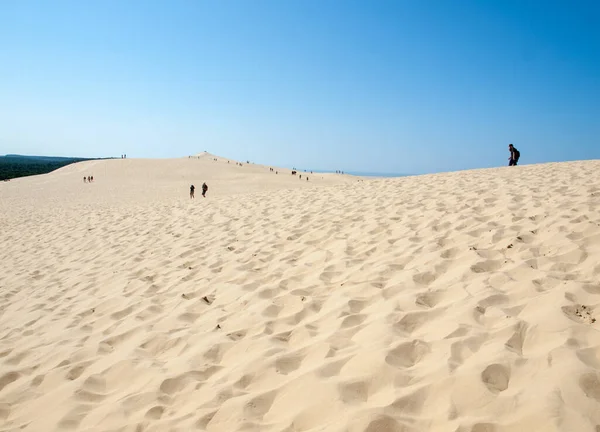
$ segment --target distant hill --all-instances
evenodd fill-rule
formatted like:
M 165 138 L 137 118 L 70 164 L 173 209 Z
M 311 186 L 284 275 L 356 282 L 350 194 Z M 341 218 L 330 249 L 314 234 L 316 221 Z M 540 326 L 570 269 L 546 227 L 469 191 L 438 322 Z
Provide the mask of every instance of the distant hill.
M 89 158 L 50 157 L 46 156 L 27 156 L 11 154 L 4 156 L 0 156 L 0 181 L 21 177 L 48 173 L 72 163 L 89 160 L 94 160 Z

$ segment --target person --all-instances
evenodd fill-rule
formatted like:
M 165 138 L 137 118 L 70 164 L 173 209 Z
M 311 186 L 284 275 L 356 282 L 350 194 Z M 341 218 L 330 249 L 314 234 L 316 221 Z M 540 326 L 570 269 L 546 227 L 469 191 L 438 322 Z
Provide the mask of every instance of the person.
M 203 183 L 202 188 L 202 196 L 205 197 L 206 197 L 206 192 L 208 191 L 208 187 L 206 183 Z
M 516 166 L 520 157 L 520 152 L 512 145 L 514 144 L 509 144 L 510 157 L 509 158 L 509 166 Z
M 190 198 L 192 199 L 196 197 L 194 195 L 195 191 L 195 187 L 196 186 L 192 185 L 190 187 Z
M 87 177 L 84 176 L 83 179 L 84 183 L 88 182 L 87 181 Z

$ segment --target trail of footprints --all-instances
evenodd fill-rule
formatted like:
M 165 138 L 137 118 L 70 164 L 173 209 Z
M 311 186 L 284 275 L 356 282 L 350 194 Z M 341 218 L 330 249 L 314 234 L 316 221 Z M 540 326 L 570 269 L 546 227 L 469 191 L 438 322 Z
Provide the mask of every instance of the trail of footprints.
M 238 197 L 222 198 L 210 207 L 191 207 L 184 212 L 155 218 L 161 207 L 134 209 L 126 219 L 105 210 L 111 229 L 96 235 L 92 229 L 81 248 L 96 253 L 74 255 L 75 240 L 55 243 L 38 251 L 40 269 L 23 269 L 13 257 L 23 252 L 23 244 L 9 245 L 1 257 L 14 266 L 1 277 L 0 336 L 0 430 L 223 431 L 240 430 L 401 432 L 426 430 L 482 432 L 518 431 L 525 417 L 562 431 L 560 424 L 545 423 L 553 409 L 574 410 L 600 403 L 600 339 L 595 318 L 600 292 L 600 266 L 591 264 L 600 258 L 600 192 L 591 185 L 587 190 L 559 183 L 550 186 L 549 197 L 525 181 L 514 186 L 507 175 L 480 171 L 467 183 L 454 174 L 429 180 L 430 196 L 413 193 L 422 178 L 372 181 L 368 188 L 344 186 L 319 190 L 256 194 L 251 204 Z M 544 412 L 530 412 L 525 399 L 536 392 L 531 386 L 551 386 L 554 367 L 565 371 L 563 380 L 540 395 L 569 390 L 573 397 Z M 34 407 L 54 397 L 63 398 L 50 418 L 36 418 Z M 585 164 L 568 183 L 597 180 L 599 170 Z M 522 179 L 537 178 L 531 184 L 543 184 L 548 172 L 538 167 L 526 167 Z M 581 414 L 581 422 L 599 431 L 600 412 Z M 62 267 L 43 266 L 44 258 L 56 254 L 66 257 Z M 25 244 L 39 235 L 33 227 L 23 226 Z M 11 327 L 11 316 L 27 316 L 24 327 Z M 434 220 L 423 217 L 423 209 L 433 209 Z M 169 226 L 173 236 L 155 234 Z M 74 273 L 86 274 L 83 280 L 68 277 Z M 56 232 L 65 228 L 57 215 Z M 490 198 L 483 193 L 490 189 L 499 191 Z M 445 181 L 445 193 L 436 193 Z M 197 223 L 212 218 L 221 222 Z M 584 207 L 584 214 L 570 210 Z

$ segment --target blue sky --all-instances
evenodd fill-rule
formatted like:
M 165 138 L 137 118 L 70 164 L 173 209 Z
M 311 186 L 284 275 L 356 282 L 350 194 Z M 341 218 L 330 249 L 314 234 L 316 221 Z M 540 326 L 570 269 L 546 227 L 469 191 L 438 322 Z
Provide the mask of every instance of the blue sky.
M 206 150 L 219 155 L 273 165 L 361 171 L 419 173 L 504 165 L 508 159 L 507 143 L 513 143 L 521 151 L 523 163 L 600 158 L 600 1 L 430 0 L 312 0 L 162 1 L 144 0 L 48 1 L 4 0 L 0 2 L 0 154 L 9 153 L 78 156 L 180 157 Z

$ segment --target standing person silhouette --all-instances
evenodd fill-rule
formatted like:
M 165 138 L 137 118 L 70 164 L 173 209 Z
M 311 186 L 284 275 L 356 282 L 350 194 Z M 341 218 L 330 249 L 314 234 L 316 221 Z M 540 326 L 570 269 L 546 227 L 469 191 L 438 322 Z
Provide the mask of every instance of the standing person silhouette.
M 196 186 L 192 185 L 190 187 L 190 199 L 194 199 L 195 197 L 195 187 Z
M 509 166 L 516 166 L 520 157 L 520 152 L 512 145 L 514 144 L 509 144 L 508 148 L 509 148 L 510 153 L 509 162 Z
M 208 192 L 208 187 L 206 183 L 203 183 L 202 188 L 202 195 L 205 199 L 206 195 L 207 190 Z

